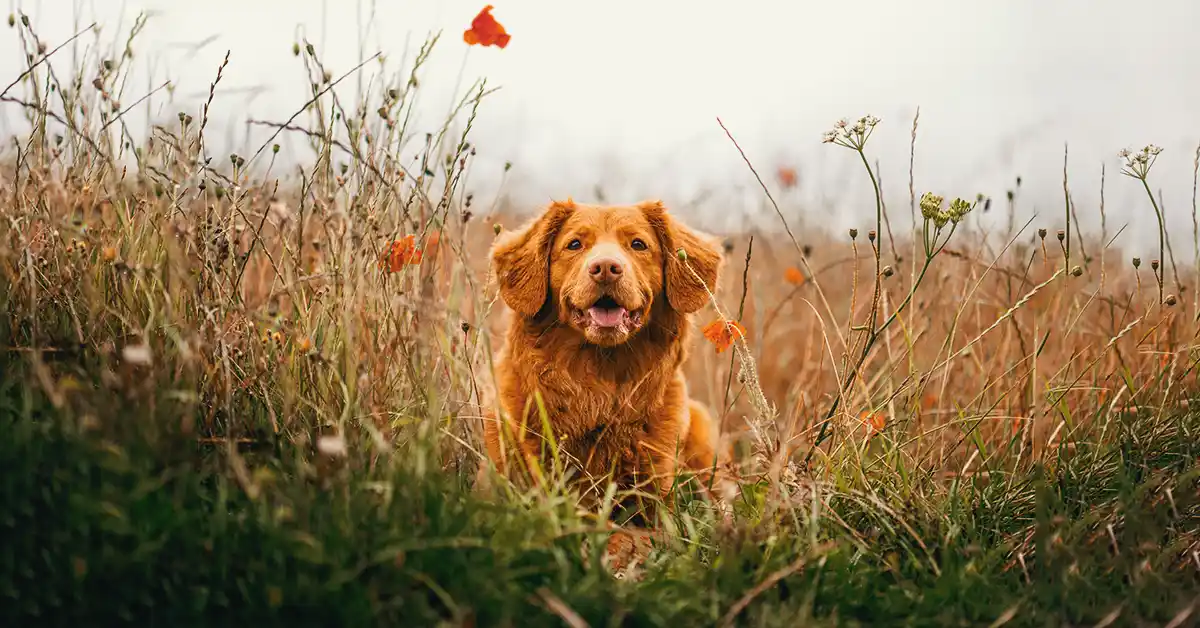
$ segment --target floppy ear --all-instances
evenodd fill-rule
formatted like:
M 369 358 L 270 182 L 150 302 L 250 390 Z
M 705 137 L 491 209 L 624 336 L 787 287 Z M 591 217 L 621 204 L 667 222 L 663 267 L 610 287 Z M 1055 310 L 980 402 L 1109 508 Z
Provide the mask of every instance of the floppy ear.
M 550 249 L 558 232 L 574 208 L 574 203 L 568 200 L 566 203 L 554 202 L 538 217 L 518 230 L 500 236 L 492 246 L 491 261 L 500 289 L 500 295 L 508 306 L 520 315 L 531 318 L 537 316 L 547 301 L 549 286 Z
M 671 217 L 660 201 L 647 201 L 639 205 L 656 231 L 663 250 L 665 291 L 670 307 L 681 313 L 692 313 L 702 308 L 709 300 L 709 292 L 715 292 L 719 273 L 723 261 L 721 250 L 710 236 L 693 231 Z

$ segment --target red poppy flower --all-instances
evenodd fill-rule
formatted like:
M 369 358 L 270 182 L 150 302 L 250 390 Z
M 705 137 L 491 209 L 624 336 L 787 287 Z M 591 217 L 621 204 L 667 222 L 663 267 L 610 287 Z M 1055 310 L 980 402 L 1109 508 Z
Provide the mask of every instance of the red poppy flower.
M 379 261 L 379 266 L 391 272 L 398 272 L 406 265 L 415 265 L 420 264 L 423 255 L 421 250 L 416 247 L 414 235 L 408 235 L 403 238 L 395 241 L 386 246 Z
M 502 49 L 507 46 L 511 38 L 502 25 L 495 20 L 491 13 L 493 6 L 488 4 L 474 19 L 470 29 L 464 32 L 463 39 L 469 45 L 496 46 Z
M 707 325 L 702 330 L 704 337 L 716 347 L 717 353 L 720 353 L 732 346 L 736 338 L 744 338 L 746 334 L 746 330 L 739 322 L 719 319 Z

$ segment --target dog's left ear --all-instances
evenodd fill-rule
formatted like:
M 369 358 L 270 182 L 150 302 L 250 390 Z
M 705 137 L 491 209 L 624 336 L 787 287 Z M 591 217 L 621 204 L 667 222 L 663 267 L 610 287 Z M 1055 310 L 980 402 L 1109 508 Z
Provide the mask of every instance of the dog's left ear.
M 709 300 L 709 294 L 716 290 L 719 273 L 723 261 L 721 249 L 711 236 L 693 231 L 671 217 L 661 201 L 647 201 L 638 205 L 656 231 L 663 252 L 665 293 L 670 306 L 676 311 L 687 314 L 700 310 Z

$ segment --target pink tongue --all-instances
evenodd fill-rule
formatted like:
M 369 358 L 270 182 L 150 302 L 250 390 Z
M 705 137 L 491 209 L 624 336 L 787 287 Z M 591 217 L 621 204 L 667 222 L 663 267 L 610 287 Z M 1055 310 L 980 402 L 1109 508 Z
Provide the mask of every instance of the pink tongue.
M 619 326 L 625 318 L 627 313 L 625 308 L 608 308 L 592 307 L 587 311 L 593 323 L 600 327 L 610 328 Z

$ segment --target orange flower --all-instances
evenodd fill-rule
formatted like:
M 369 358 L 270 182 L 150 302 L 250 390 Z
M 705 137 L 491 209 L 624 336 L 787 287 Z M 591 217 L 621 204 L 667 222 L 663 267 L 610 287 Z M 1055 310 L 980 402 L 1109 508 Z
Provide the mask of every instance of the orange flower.
M 414 235 L 408 235 L 401 239 L 394 241 L 385 247 L 384 252 L 379 261 L 379 267 L 386 269 L 390 272 L 398 272 L 406 265 L 415 265 L 420 264 L 422 257 L 422 251 L 416 247 Z
M 785 189 L 789 189 L 796 186 L 798 179 L 797 171 L 791 167 L 780 167 L 777 172 L 777 176 L 780 182 Z
M 868 411 L 863 411 L 859 418 L 865 426 L 869 427 L 872 435 L 880 432 L 886 427 L 886 415 L 881 412 L 872 413 Z
M 495 20 L 491 13 L 493 6 L 488 4 L 474 19 L 470 29 L 464 32 L 463 39 L 469 45 L 496 46 L 502 49 L 508 45 L 510 38 L 502 25 Z
M 926 393 L 922 398 L 922 409 L 927 410 L 933 408 L 937 404 L 938 400 L 937 396 L 932 393 Z
M 799 286 L 804 284 L 806 280 L 805 275 L 797 268 L 793 266 L 786 269 L 784 273 L 784 278 L 786 282 L 795 286 Z
M 730 321 L 718 319 L 705 326 L 702 330 L 704 337 L 716 347 L 717 353 L 720 353 L 732 346 L 736 338 L 744 338 L 746 334 L 746 330 L 738 321 Z

